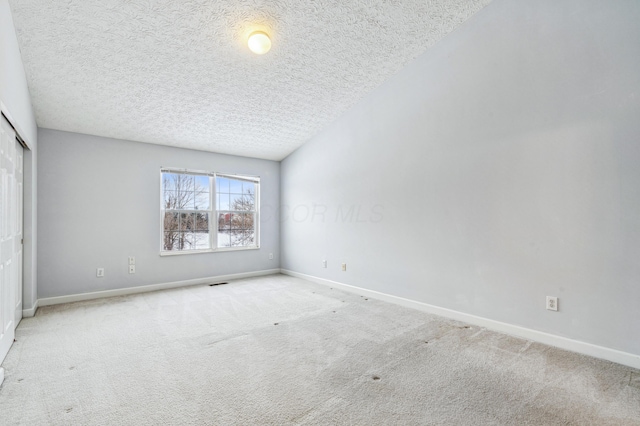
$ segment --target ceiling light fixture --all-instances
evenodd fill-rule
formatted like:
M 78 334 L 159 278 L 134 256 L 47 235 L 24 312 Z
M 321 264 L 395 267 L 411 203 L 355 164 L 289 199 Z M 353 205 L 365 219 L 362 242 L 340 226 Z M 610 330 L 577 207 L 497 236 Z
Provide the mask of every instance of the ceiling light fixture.
M 248 42 L 248 46 L 251 51 L 256 54 L 261 55 L 266 53 L 270 50 L 271 46 L 271 41 L 269 37 L 265 32 L 261 31 L 255 31 L 249 35 Z

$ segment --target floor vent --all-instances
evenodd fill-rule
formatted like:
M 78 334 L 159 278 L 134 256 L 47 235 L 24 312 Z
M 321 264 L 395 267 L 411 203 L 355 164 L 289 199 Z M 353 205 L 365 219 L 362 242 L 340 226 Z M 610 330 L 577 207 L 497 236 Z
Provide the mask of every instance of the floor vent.
M 218 283 L 214 283 L 208 285 L 210 286 L 217 286 L 219 285 L 228 284 L 228 282 L 222 282 Z

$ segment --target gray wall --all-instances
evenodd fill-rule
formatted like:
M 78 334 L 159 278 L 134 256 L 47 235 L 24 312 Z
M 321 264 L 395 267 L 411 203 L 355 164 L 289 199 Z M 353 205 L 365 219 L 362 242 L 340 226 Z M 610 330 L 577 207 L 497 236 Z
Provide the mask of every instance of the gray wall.
M 2 111 L 9 119 L 21 137 L 28 145 L 31 150 L 25 150 L 24 157 L 24 210 L 23 285 L 23 309 L 32 309 L 37 299 L 37 272 L 36 268 L 37 240 L 37 166 L 37 127 L 25 74 L 9 5 L 7 0 L 0 0 L 0 104 Z
M 640 2 L 633 0 L 496 0 L 371 94 L 314 139 L 283 161 L 281 187 L 283 203 L 281 244 L 283 268 L 640 355 L 640 282 Z M 560 312 L 545 311 L 546 295 L 559 297 Z M 340 271 L 340 262 L 347 262 L 347 272 Z M 325 270 L 320 263 L 325 256 L 329 263 Z
M 38 296 L 42 298 L 170 282 L 279 268 L 279 221 L 275 212 L 280 201 L 279 194 L 280 164 L 276 162 L 202 152 L 44 129 L 39 130 L 38 254 Z M 252 250 L 168 256 L 160 257 L 160 170 L 162 166 L 261 176 L 261 249 Z M 128 256 L 136 256 L 136 274 L 128 274 Z M 96 278 L 97 267 L 105 267 L 105 278 Z M 274 260 L 269 260 L 268 253 L 274 253 Z

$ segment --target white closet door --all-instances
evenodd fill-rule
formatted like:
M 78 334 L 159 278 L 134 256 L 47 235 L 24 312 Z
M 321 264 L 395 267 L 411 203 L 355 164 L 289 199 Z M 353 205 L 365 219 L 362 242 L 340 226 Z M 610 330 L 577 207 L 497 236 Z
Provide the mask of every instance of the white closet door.
M 15 132 L 2 116 L 0 134 L 0 326 L 0 364 L 4 359 L 14 341 L 15 329 L 22 315 L 22 163 L 23 151 L 16 139 Z
M 22 318 L 23 300 L 22 298 L 23 294 L 23 153 L 24 149 L 19 142 L 15 139 L 15 189 L 16 194 L 14 202 L 16 215 L 14 234 L 13 236 L 14 246 L 14 254 L 15 264 L 14 268 L 15 274 L 15 326 L 16 328 Z

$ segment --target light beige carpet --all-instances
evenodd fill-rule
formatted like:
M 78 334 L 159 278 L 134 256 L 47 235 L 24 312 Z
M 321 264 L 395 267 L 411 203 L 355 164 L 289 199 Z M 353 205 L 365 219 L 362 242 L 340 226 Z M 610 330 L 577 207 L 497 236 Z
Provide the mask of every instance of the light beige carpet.
M 531 342 L 277 274 L 216 287 L 203 286 L 40 308 L 35 318 L 24 319 L 17 331 L 17 340 L 4 363 L 8 375 L 0 391 L 0 424 L 5 425 L 180 425 L 344 424 L 365 425 L 399 424 L 536 425 L 640 425 L 640 371 Z

